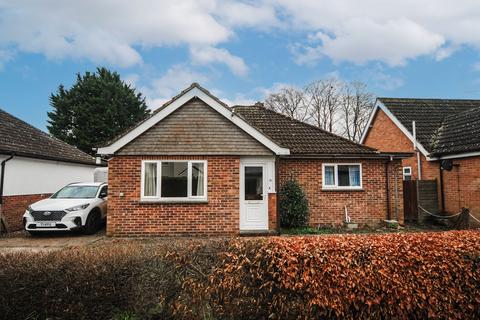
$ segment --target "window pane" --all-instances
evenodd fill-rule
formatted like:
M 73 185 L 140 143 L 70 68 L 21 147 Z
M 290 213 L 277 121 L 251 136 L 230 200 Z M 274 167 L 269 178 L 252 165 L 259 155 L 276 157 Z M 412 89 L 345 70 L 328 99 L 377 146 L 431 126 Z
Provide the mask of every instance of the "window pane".
M 245 200 L 263 200 L 263 167 L 257 167 L 249 166 L 245 168 L 245 192 L 244 190 L 245 196 Z
M 350 181 L 349 166 L 347 165 L 338 165 L 338 186 L 350 186 Z
M 360 166 L 358 165 L 339 165 L 338 168 L 338 180 L 339 178 L 338 186 L 346 186 L 359 187 L 360 185 Z
M 188 179 L 187 180 L 188 172 L 188 162 L 162 162 L 161 185 L 161 197 L 187 197 Z
M 333 166 L 325 166 L 325 171 L 324 184 L 327 186 L 334 186 L 335 184 L 335 167 Z
M 354 186 L 359 187 L 360 185 L 360 166 L 358 165 L 351 165 L 350 167 L 349 165 L 350 182 L 350 186 Z
M 204 188 L 204 163 L 192 163 L 192 196 L 203 196 L 205 195 Z
M 144 196 L 156 196 L 157 184 L 157 163 L 145 163 L 144 180 Z

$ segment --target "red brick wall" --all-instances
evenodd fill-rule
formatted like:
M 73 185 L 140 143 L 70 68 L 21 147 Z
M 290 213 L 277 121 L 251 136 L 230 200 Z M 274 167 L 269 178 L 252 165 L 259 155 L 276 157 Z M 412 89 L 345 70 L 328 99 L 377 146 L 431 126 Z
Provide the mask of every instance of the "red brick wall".
M 444 185 L 445 203 L 447 212 L 458 212 L 463 207 L 469 208 L 474 215 L 480 220 L 480 157 L 475 157 L 459 159 L 452 159 L 454 165 L 455 165 L 451 171 L 443 171 Z
M 293 159 L 280 159 L 279 178 L 280 188 L 289 179 L 296 179 L 303 188 L 308 198 L 310 214 L 310 225 L 314 226 L 325 225 L 338 225 L 343 224 L 345 217 L 344 207 L 346 206 L 352 223 L 375 225 L 386 219 L 387 212 L 385 163 L 379 160 L 343 161 L 333 161 Z M 362 162 L 362 174 L 363 190 L 357 191 L 322 191 L 322 162 L 330 163 L 335 162 Z M 394 173 L 397 174 L 398 197 L 397 206 L 399 221 L 403 224 L 403 198 L 400 161 L 395 161 L 389 165 L 390 175 L 390 190 L 391 200 L 390 204 L 392 219 L 395 213 L 394 192 Z
M 107 227 L 107 235 L 112 236 L 175 235 L 212 235 L 239 234 L 239 175 L 240 161 L 239 157 L 218 156 L 158 157 L 122 156 L 116 156 L 109 163 L 109 195 Z M 148 203 L 140 203 L 141 159 L 202 159 L 208 161 L 208 203 L 182 204 Z M 122 191 L 124 196 L 120 197 Z
M 277 194 L 275 193 L 269 193 L 268 196 L 268 212 L 269 226 L 269 230 L 278 230 L 277 219 Z
M 413 144 L 385 113 L 379 108 L 374 118 L 372 124 L 364 141 L 364 144 L 382 151 L 395 152 L 413 152 Z
M 2 214 L 4 216 L 7 226 L 7 231 L 9 232 L 21 230 L 23 229 L 23 224 L 22 217 L 27 207 L 33 203 L 48 197 L 52 194 L 34 194 L 32 195 L 25 195 L 5 196 L 3 197 Z

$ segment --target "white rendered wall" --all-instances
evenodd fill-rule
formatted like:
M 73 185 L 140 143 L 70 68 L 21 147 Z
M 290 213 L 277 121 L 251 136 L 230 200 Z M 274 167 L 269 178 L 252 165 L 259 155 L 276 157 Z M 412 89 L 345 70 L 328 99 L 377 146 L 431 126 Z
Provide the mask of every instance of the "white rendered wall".
M 62 187 L 73 182 L 92 182 L 94 178 L 94 174 L 95 166 L 90 166 L 63 162 L 35 159 L 16 156 L 6 163 L 5 170 L 4 189 L 3 196 L 51 193 L 58 191 Z M 0 162 L 8 157 L 4 155 L 0 155 Z

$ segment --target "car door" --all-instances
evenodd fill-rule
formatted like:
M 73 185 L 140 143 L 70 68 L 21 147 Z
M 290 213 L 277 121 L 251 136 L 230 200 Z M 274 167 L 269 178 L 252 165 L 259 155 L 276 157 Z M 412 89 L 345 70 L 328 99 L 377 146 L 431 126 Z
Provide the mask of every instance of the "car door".
M 99 201 L 100 199 L 99 207 L 102 213 L 102 218 L 106 216 L 107 212 L 108 195 L 108 185 L 107 187 L 106 185 L 102 187 L 99 193 Z M 102 197 L 104 196 L 101 195 L 106 194 L 107 196 Z

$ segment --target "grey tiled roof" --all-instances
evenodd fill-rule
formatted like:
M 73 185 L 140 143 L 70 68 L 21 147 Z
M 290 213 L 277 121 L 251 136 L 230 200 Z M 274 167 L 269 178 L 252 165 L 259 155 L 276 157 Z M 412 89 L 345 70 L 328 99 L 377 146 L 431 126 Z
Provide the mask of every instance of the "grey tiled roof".
M 476 107 L 480 107 L 480 100 L 429 99 L 384 98 L 378 98 L 393 114 L 412 135 L 412 121 L 415 121 L 417 135 L 417 139 L 424 148 L 429 152 L 434 152 L 435 143 L 438 135 L 438 131 L 447 117 L 463 112 Z
M 444 123 L 440 128 L 436 144 L 434 153 L 438 155 L 443 155 L 479 151 L 480 149 L 480 107 L 476 107 L 458 114 L 453 115 L 446 118 Z
M 295 120 L 273 111 L 265 108 L 261 105 L 255 105 L 251 106 L 234 106 L 233 109 L 244 119 L 278 144 L 282 146 L 290 149 L 291 155 L 317 155 L 321 154 L 342 155 L 358 155 L 362 154 L 369 155 L 377 154 L 376 150 L 356 143 L 308 124 Z
M 464 147 L 458 137 L 470 137 L 473 133 L 468 131 L 473 129 L 474 125 L 469 125 L 465 123 L 459 127 L 455 128 L 451 127 L 455 121 L 454 118 L 473 109 L 478 110 L 480 107 L 480 100 L 444 99 L 418 99 L 396 98 L 378 98 L 379 101 L 384 104 L 409 132 L 413 134 L 412 129 L 412 121 L 416 121 L 416 129 L 417 139 L 429 153 L 448 152 L 455 150 L 454 152 L 465 152 L 474 146 L 475 143 L 469 145 L 470 138 L 465 141 Z M 444 127 L 450 120 L 452 123 L 448 128 Z M 477 128 L 480 124 L 477 121 Z M 442 144 L 443 148 L 439 149 Z
M 93 157 L 62 141 L 53 137 L 4 111 L 0 108 L 0 154 L 11 154 L 13 151 L 16 155 L 36 158 L 69 162 L 95 165 L 95 161 Z

